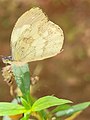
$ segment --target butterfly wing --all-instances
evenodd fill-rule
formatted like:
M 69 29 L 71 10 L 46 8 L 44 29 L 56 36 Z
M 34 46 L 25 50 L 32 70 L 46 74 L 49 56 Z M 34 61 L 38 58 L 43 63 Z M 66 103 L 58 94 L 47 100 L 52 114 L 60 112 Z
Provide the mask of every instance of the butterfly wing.
M 32 8 L 32 9 L 25 13 L 20 17 L 16 23 L 16 24 L 13 30 L 11 38 L 12 56 L 15 61 L 28 62 L 39 60 L 41 60 L 50 57 L 54 56 L 59 53 L 62 48 L 63 42 L 64 37 L 63 32 L 59 26 L 48 20 L 44 13 L 43 13 L 41 9 L 37 8 Z

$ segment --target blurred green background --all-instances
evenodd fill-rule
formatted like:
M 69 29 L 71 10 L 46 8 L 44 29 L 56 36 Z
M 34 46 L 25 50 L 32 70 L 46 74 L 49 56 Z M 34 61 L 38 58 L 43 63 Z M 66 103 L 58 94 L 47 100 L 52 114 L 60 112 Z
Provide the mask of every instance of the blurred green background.
M 21 15 L 32 7 L 38 6 L 43 9 L 44 12 L 46 13 L 50 20 L 54 22 L 59 25 L 63 29 L 65 36 L 65 40 L 63 48 L 64 50 L 62 53 L 52 58 L 46 60 L 35 62 L 30 63 L 30 66 L 31 74 L 33 74 L 35 68 L 38 64 L 40 65 L 42 69 L 39 74 L 40 79 L 38 83 L 36 85 L 32 86 L 32 91 L 31 89 L 32 94 L 38 98 L 45 95 L 54 95 L 58 97 L 72 100 L 75 104 L 78 103 L 86 101 L 90 101 L 90 0 L 0 0 L 0 55 L 2 55 L 6 56 L 10 55 L 11 50 L 10 45 L 10 39 L 11 33 L 15 23 L 20 16 Z M 10 94 L 8 85 L 4 82 L 0 71 L 0 101 L 10 101 L 13 99 Z M 76 118 L 76 120 L 89 120 L 90 118 L 90 110 L 88 107 L 88 109 L 84 111 L 81 115 Z M 1 59 L 0 60 L 0 69 L 4 66 Z

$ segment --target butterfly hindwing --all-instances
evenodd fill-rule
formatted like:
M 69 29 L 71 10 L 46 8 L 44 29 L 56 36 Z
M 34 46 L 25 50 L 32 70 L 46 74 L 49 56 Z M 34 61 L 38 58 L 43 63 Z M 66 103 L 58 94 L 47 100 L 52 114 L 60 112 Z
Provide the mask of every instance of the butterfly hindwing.
M 15 61 L 28 62 L 39 60 L 41 60 L 50 57 L 54 56 L 59 53 L 62 48 L 63 42 L 64 37 L 62 29 L 59 26 L 52 22 L 48 20 L 47 16 L 44 14 L 40 8 L 33 8 L 23 14 L 18 20 L 13 30 L 11 38 L 12 56 Z

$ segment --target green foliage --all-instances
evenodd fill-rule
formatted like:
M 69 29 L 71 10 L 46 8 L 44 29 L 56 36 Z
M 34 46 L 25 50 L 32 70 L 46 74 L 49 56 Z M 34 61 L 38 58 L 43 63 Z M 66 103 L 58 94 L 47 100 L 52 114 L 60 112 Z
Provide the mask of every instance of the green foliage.
M 27 102 L 28 100 L 29 105 L 30 103 L 30 74 L 28 64 L 25 64 L 21 66 L 13 65 L 12 66 L 13 71 L 17 85 L 20 89 L 23 95 L 23 97 Z
M 5 102 L 0 102 L 0 116 L 11 115 L 15 115 L 20 114 L 26 112 L 25 108 L 22 106 L 18 104 L 11 103 Z
M 51 112 L 56 113 L 54 114 L 58 117 L 64 116 L 68 116 L 71 115 L 75 113 L 83 110 L 90 106 L 90 102 L 85 102 L 83 103 L 82 103 L 72 106 L 65 104 L 67 105 L 64 105 L 60 106 L 56 108 Z
M 20 119 L 23 120 L 27 120 L 29 119 L 31 115 L 38 119 L 39 120 L 47 120 L 52 119 L 53 115 L 58 119 L 60 119 L 61 116 L 67 116 L 71 115 L 75 113 L 83 110 L 89 106 L 90 106 L 90 102 L 87 102 L 72 106 L 67 104 L 72 103 L 70 100 L 60 99 L 54 96 L 45 96 L 35 101 L 31 95 L 30 97 L 30 74 L 28 64 L 25 64 L 21 66 L 13 65 L 12 64 L 13 71 L 17 85 L 20 89 L 22 93 L 21 101 L 22 105 L 11 103 L 5 102 L 1 102 L 0 105 L 0 116 L 11 115 L 16 115 L 24 113 L 22 114 L 24 114 L 23 118 Z M 59 107 L 56 107 L 54 110 L 50 111 L 49 111 L 46 109 L 55 106 L 53 107 L 57 106 Z
M 31 108 L 32 107 L 28 105 L 31 105 L 23 98 L 21 98 L 21 102 L 22 104 L 27 110 Z
M 71 101 L 57 98 L 58 97 L 50 96 L 46 96 L 44 97 L 43 97 L 37 100 L 33 105 L 31 109 L 31 111 L 39 111 L 53 106 L 60 105 L 68 103 L 73 103 Z

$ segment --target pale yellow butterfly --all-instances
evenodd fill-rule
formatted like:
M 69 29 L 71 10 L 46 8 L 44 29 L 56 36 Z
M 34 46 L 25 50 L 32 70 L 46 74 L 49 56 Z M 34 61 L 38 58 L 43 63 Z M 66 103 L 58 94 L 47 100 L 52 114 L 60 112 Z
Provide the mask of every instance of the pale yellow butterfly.
M 40 8 L 36 7 L 37 8 L 33 8 L 26 12 L 18 19 L 12 32 L 11 39 L 11 43 L 12 57 L 14 61 L 19 62 L 28 62 L 40 60 L 55 56 L 56 55 L 61 51 L 63 44 L 64 39 L 64 35 L 62 29 L 57 25 L 49 20 L 48 19 L 46 15 L 44 14 Z

